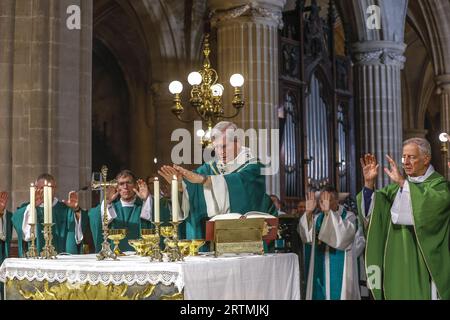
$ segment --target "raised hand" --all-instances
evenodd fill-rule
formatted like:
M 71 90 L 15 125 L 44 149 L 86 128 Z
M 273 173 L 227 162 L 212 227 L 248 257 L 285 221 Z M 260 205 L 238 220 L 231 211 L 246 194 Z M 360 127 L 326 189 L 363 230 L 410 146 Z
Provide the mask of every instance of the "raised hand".
M 179 173 L 187 180 L 192 183 L 194 183 L 198 184 L 203 182 L 204 178 L 205 177 L 201 175 L 188 170 L 176 165 L 174 165 L 174 167 L 177 171 Z
M 385 173 L 387 174 L 394 183 L 396 183 L 401 187 L 403 187 L 405 180 L 403 176 L 400 172 L 396 163 L 389 155 L 385 155 L 388 160 L 390 165 L 390 169 L 388 168 L 384 168 Z
M 145 181 L 141 179 L 140 178 L 137 182 L 138 189 L 134 188 L 133 190 L 140 199 L 144 201 L 148 198 L 149 194 L 149 190 L 147 185 Z
M 173 178 L 173 176 L 177 176 L 178 181 L 181 181 L 182 179 L 182 175 L 174 168 L 170 166 L 164 165 L 158 170 L 158 174 L 162 176 L 170 186 L 171 183 Z
M 0 217 L 2 217 L 6 208 L 7 203 L 8 199 L 8 193 L 6 192 L 0 192 Z
M 330 193 L 325 191 L 326 192 L 323 192 L 321 196 L 320 205 L 321 211 L 327 214 L 330 210 L 330 205 L 331 195 Z
M 308 213 L 312 213 L 315 209 L 317 205 L 317 202 L 315 198 L 315 192 L 308 192 L 306 196 L 306 212 Z
M 112 186 L 108 186 L 106 190 L 106 196 L 107 204 L 111 204 L 119 195 L 119 194 L 118 190 L 114 187 Z
M 311 191 L 306 194 L 306 208 L 305 212 L 307 219 L 309 228 L 311 228 L 312 224 L 312 215 L 317 205 L 317 201 L 315 197 L 315 192 Z
M 365 187 L 370 189 L 374 189 L 375 187 L 375 182 L 378 175 L 379 164 L 377 164 L 377 160 L 376 160 L 375 156 L 369 153 L 369 154 L 364 155 L 364 157 L 359 159 L 361 160 L 360 161 L 363 173 Z
M 68 195 L 68 200 L 63 200 L 64 205 L 65 204 L 74 211 L 76 219 L 80 221 L 81 213 L 80 211 L 78 193 L 75 191 L 70 191 Z

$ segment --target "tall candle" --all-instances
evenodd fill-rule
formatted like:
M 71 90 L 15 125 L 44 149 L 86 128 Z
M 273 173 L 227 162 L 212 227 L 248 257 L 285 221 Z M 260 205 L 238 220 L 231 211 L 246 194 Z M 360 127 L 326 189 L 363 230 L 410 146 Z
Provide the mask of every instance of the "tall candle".
M 178 201 L 178 183 L 177 178 L 175 175 L 172 180 L 172 185 L 171 183 L 172 189 L 171 188 L 172 206 L 172 218 L 173 222 L 177 222 L 178 220 L 178 210 L 179 206 Z
M 28 224 L 36 224 L 36 212 L 35 195 L 36 189 L 33 183 L 31 183 L 30 188 L 30 208 L 28 220 Z
M 49 206 L 48 213 L 49 211 L 48 218 L 48 223 L 52 223 L 52 216 L 53 198 L 53 190 L 51 184 L 48 185 L 49 190 L 48 192 L 49 202 L 48 200 L 49 205 L 47 206 Z
M 155 222 L 160 222 L 160 186 L 158 178 L 156 177 L 154 180 L 154 206 L 155 218 Z
M 49 191 L 49 188 L 46 181 L 45 181 L 43 189 L 43 193 L 44 209 L 44 223 L 48 223 L 49 209 L 49 202 L 48 204 L 49 199 L 48 195 Z

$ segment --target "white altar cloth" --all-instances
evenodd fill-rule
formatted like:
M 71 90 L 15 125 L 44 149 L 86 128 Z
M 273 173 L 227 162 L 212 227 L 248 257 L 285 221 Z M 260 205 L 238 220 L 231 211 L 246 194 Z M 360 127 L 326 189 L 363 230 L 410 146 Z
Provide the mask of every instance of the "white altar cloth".
M 89 283 L 93 285 L 101 283 L 106 285 L 112 283 L 116 285 L 124 283 L 131 285 L 158 284 L 175 285 L 180 293 L 184 288 L 184 299 L 189 300 L 207 299 L 228 300 L 269 300 L 273 299 L 286 300 L 300 300 L 300 282 L 298 258 L 295 254 L 267 254 L 263 256 L 251 255 L 224 257 L 216 258 L 212 256 L 203 255 L 185 258 L 184 262 L 149 262 L 149 258 L 132 255 L 121 256 L 118 261 L 97 261 L 94 254 L 86 255 L 60 255 L 54 260 L 15 258 L 6 259 L 0 267 L 0 281 L 4 282 L 8 279 L 48 281 L 52 282 Z

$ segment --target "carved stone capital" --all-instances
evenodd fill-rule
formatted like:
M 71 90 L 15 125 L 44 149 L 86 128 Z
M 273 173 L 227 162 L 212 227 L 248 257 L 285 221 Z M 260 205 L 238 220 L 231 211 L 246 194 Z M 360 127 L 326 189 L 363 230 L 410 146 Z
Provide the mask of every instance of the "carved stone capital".
M 450 74 L 441 74 L 443 75 L 436 76 L 436 78 L 435 79 L 438 86 L 437 94 L 440 94 L 438 95 L 445 93 L 450 94 Z
M 286 0 L 258 0 L 254 1 L 242 0 L 233 0 L 229 1 L 217 0 L 210 0 L 209 4 L 211 11 L 211 19 L 212 25 L 218 26 L 225 25 L 230 22 L 238 19 L 256 22 L 258 21 L 270 24 L 280 29 L 283 27 L 282 12 Z
M 400 69 L 403 69 L 406 59 L 403 54 L 405 49 L 405 44 L 403 44 L 387 41 L 369 41 L 357 43 L 353 45 L 353 59 L 354 63 L 362 65 L 394 65 L 400 67 Z

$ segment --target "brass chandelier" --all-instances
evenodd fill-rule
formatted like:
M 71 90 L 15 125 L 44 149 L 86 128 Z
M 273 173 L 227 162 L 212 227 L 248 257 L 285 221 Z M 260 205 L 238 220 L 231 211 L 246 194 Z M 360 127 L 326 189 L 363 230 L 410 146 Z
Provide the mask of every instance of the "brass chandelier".
M 224 89 L 223 85 L 218 82 L 219 78 L 216 70 L 212 68 L 209 58 L 210 53 L 209 34 L 206 34 L 203 46 L 203 67 L 201 70 L 192 72 L 188 75 L 187 81 L 192 87 L 189 102 L 203 122 L 207 123 L 207 131 L 200 130 L 196 133 L 201 139 L 203 145 L 206 146 L 211 143 L 211 130 L 214 125 L 223 119 L 230 119 L 236 117 L 244 106 L 241 88 L 244 83 L 244 77 L 240 74 L 233 74 L 230 78 L 230 83 L 234 90 L 234 96 L 232 102 L 234 109 L 234 114 L 229 116 L 225 115 L 222 99 Z M 183 89 L 183 84 L 179 81 L 172 81 L 169 86 L 169 90 L 174 96 L 174 104 L 171 109 L 174 115 L 181 121 L 187 123 L 194 121 L 183 119 L 182 115 L 184 111 L 180 95 Z

